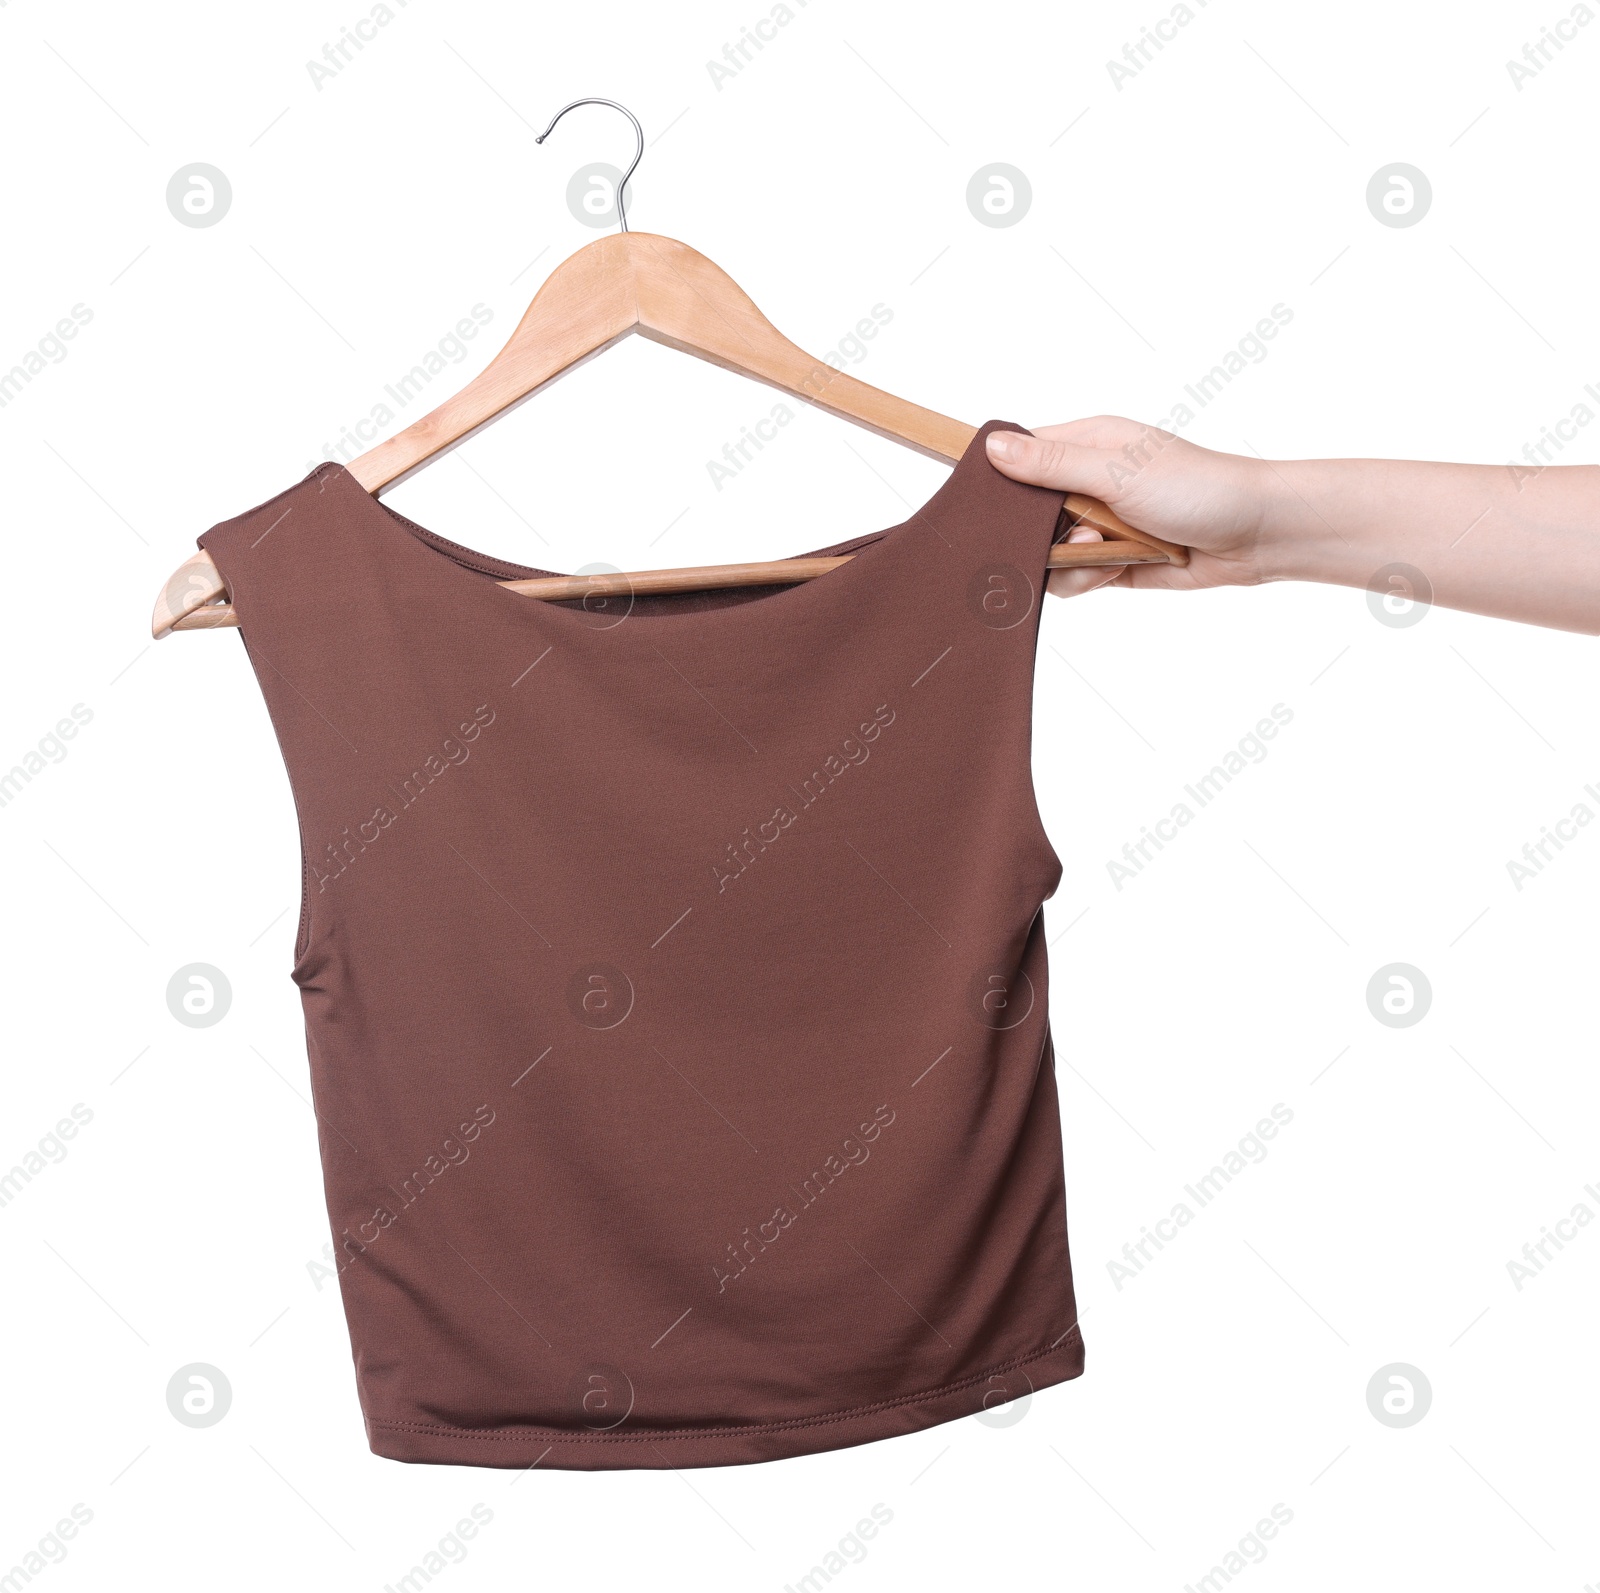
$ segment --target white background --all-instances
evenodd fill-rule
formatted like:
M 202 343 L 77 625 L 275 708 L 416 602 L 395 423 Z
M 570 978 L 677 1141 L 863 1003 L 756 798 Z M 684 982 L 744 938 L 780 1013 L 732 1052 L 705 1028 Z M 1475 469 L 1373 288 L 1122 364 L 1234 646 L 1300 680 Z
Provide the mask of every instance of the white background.
M 415 0 L 320 89 L 305 64 L 367 11 L 350 4 L 90 6 L 0 3 L 1 370 L 83 303 L 93 320 L 0 414 L 8 595 L 0 766 L 11 767 L 80 702 L 93 719 L 1 812 L 8 991 L 0 1170 L 23 1158 L 77 1102 L 94 1118 L 0 1213 L 6 1379 L 0 1575 L 80 1502 L 93 1513 L 44 1586 L 384 1588 L 481 1503 L 494 1517 L 439 1580 L 448 1588 L 601 1584 L 777 1590 L 802 1578 L 879 1502 L 893 1512 L 844 1590 L 1074 1585 L 1177 1590 L 1200 1579 L 1277 1503 L 1294 1519 L 1240 1575 L 1248 1587 L 1580 1588 L 1598 1582 L 1595 1314 L 1600 1232 L 1587 1227 L 1520 1291 L 1505 1264 L 1579 1201 L 1600 1213 L 1592 996 L 1600 835 L 1588 828 L 1519 893 L 1505 864 L 1600 783 L 1593 640 L 1433 609 L 1408 629 L 1380 624 L 1361 591 L 1297 586 L 1050 602 L 1037 665 L 1036 783 L 1066 875 L 1049 912 L 1070 1218 L 1089 1369 L 1002 1428 L 972 1420 L 816 1458 L 693 1473 L 519 1474 L 383 1462 L 366 1450 L 337 1290 L 307 1273 L 328 1238 L 292 960 L 299 858 L 288 783 L 239 638 L 224 632 L 148 641 L 150 602 L 199 532 L 289 486 L 475 303 L 493 320 L 435 389 L 442 398 L 489 360 L 550 268 L 595 236 L 570 215 L 565 184 L 588 161 L 626 162 L 631 131 L 606 110 L 575 112 L 542 147 L 532 137 L 561 103 L 595 93 L 629 104 L 650 136 L 631 216 L 722 264 L 789 336 L 821 356 L 879 303 L 893 313 L 858 374 L 945 414 L 1036 425 L 1107 410 L 1155 421 L 1276 303 L 1294 319 L 1186 435 L 1229 451 L 1508 461 L 1599 384 L 1591 162 L 1600 26 L 1589 24 L 1519 89 L 1505 67 L 1565 4 L 1208 5 L 1120 89 L 1105 66 L 1165 5 L 808 6 L 720 87 L 707 68 L 766 5 L 542 5 Z M 719 491 L 705 468 L 777 395 L 632 338 L 395 492 L 394 505 L 467 544 L 543 567 L 642 567 L 783 555 L 898 522 L 943 479 L 938 464 L 812 411 Z M 1105 866 L 1279 702 L 1294 715 L 1268 752 L 1120 892 Z M 1119 1289 L 1107 1264 L 1279 1102 L 1294 1121 L 1176 1241 Z M 220 1025 L 190 1030 L 167 1013 L 167 979 L 191 961 L 225 970 L 234 1004 Z M 233 208 L 214 228 L 180 227 L 164 203 L 169 177 L 196 160 L 228 174 Z M 1415 227 L 1381 227 L 1364 203 L 1370 175 L 1397 160 L 1428 174 L 1433 208 Z M 963 197 L 974 171 L 1003 160 L 1029 176 L 1033 208 L 1012 228 L 979 226 Z M 167 1380 L 192 1361 L 223 1369 L 234 1401 L 222 1423 L 195 1431 L 167 1414 Z M 1392 961 L 1422 969 L 1434 996 L 1423 1022 L 1389 1029 L 1368 1013 L 1367 981 Z M 1368 1413 L 1368 1379 L 1395 1361 L 1421 1369 L 1434 1395 L 1422 1422 L 1395 1430 Z M 1560 457 L 1594 461 L 1597 426 Z

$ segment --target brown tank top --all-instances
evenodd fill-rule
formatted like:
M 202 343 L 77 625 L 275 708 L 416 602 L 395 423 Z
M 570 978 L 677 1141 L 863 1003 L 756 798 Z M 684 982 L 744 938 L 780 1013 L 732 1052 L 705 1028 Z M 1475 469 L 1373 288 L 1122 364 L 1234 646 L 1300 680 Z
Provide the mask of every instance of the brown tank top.
M 815 551 L 857 556 L 809 583 L 593 604 L 530 600 L 496 581 L 543 574 L 450 543 L 386 508 L 337 463 L 198 538 L 224 575 L 289 773 L 303 849 L 303 905 L 291 976 L 301 991 L 333 1244 L 371 1450 L 397 1460 L 505 1467 L 662 1468 L 761 1461 L 857 1444 L 974 1414 L 1081 1373 L 1084 1357 L 1070 1272 L 1042 907 L 1061 874 L 1035 805 L 1030 766 L 1032 685 L 1043 584 L 1061 497 L 995 472 L 982 448 L 989 422 L 930 501 L 902 524 Z

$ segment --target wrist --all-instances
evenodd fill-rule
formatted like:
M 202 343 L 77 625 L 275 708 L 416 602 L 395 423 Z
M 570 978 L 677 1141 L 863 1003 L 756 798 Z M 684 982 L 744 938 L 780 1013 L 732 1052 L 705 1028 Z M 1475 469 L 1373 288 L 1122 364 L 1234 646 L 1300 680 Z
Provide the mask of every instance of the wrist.
M 1360 549 L 1346 527 L 1334 524 L 1334 505 L 1341 500 L 1334 477 L 1340 462 L 1323 460 L 1253 460 L 1248 461 L 1252 469 L 1251 491 L 1258 508 L 1254 545 L 1256 567 L 1262 582 L 1287 580 L 1347 584 L 1365 579 L 1350 573 L 1361 561 Z

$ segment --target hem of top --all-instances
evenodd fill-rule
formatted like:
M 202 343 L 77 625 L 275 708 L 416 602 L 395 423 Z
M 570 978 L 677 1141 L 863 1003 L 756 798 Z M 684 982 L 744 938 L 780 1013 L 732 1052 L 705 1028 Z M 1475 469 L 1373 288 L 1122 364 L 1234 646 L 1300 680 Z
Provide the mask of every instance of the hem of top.
M 479 1429 L 424 1422 L 385 1421 L 368 1417 L 366 1425 L 370 1449 L 378 1457 L 407 1463 L 448 1464 L 507 1469 L 581 1470 L 676 1469 L 752 1464 L 836 1450 L 916 1432 L 981 1412 L 984 1402 L 973 1403 L 972 1389 L 991 1378 L 1029 1367 L 1027 1394 L 1074 1379 L 1084 1372 L 1086 1347 L 1076 1326 L 1057 1345 L 1005 1361 L 965 1379 L 916 1394 L 826 1414 L 738 1426 L 664 1429 L 656 1432 L 600 1432 L 576 1434 L 564 1429 L 532 1427 Z

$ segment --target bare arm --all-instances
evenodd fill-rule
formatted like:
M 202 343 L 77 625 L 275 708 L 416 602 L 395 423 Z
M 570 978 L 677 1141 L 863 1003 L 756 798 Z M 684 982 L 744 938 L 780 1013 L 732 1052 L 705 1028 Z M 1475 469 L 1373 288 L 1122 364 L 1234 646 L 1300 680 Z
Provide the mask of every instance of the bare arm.
M 1116 417 L 1100 417 L 1039 429 L 1033 439 L 1016 433 L 991 433 L 988 454 L 997 468 L 1019 480 L 1100 497 L 1131 525 L 1194 549 L 1187 568 L 1158 565 L 1052 573 L 1051 591 L 1069 596 L 1104 584 L 1177 590 L 1293 579 L 1367 588 L 1385 567 L 1397 563 L 1419 570 L 1425 584 L 1411 595 L 1436 604 L 1561 629 L 1600 635 L 1600 466 L 1520 467 L 1356 459 L 1270 461 L 1206 450 L 1155 427 Z M 1072 540 L 1093 540 L 1097 533 L 1077 531 Z

